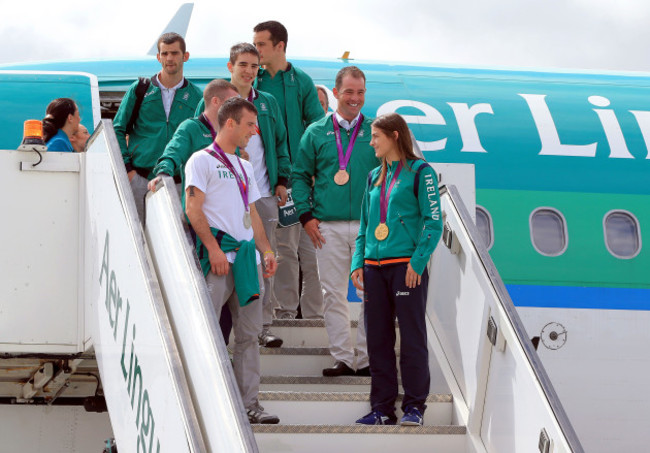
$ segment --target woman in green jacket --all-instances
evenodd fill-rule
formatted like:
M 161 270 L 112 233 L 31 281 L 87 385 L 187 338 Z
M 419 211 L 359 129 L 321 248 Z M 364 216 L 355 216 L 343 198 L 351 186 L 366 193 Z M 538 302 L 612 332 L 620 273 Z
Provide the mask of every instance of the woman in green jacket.
M 436 173 L 431 166 L 414 155 L 409 131 L 406 123 L 400 115 L 394 113 L 378 117 L 372 124 L 371 144 L 382 164 L 370 173 L 362 204 L 359 234 L 356 241 L 356 250 L 351 267 L 353 284 L 359 289 L 364 289 L 364 304 L 371 377 L 371 412 L 358 420 L 356 424 L 373 425 L 394 425 L 397 421 L 394 405 L 398 394 L 395 348 L 395 318 L 398 318 L 400 334 L 400 365 L 404 396 L 400 424 L 404 426 L 419 426 L 423 424 L 423 415 L 430 384 L 425 316 L 428 282 L 427 263 L 442 233 L 442 225 Z

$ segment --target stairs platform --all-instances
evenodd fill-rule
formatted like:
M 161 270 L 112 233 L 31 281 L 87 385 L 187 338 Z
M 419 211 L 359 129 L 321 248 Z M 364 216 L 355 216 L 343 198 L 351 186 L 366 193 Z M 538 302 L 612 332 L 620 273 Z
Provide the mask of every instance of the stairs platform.
M 259 393 L 259 400 L 268 412 L 279 416 L 283 424 L 317 424 L 321 425 L 352 424 L 359 418 L 370 411 L 370 392 L 334 392 L 318 391 L 314 392 L 294 391 L 264 391 Z M 427 399 L 427 409 L 424 415 L 424 426 L 451 424 L 452 414 L 452 395 L 432 394 Z M 397 409 L 396 416 L 401 417 L 402 413 L 399 408 L 403 395 L 399 395 L 396 404 Z
M 289 424 L 281 425 L 253 425 L 253 431 L 261 452 L 277 453 L 294 452 L 324 453 L 341 452 L 354 452 L 393 453 L 403 451 L 434 451 L 452 453 L 465 451 L 466 437 L 466 428 L 462 426 L 445 425 L 416 427 L 380 426 Z
M 283 346 L 279 348 L 260 348 L 261 376 L 259 400 L 267 412 L 279 416 L 281 423 L 277 425 L 252 425 L 253 430 L 260 452 L 288 452 L 331 453 L 335 451 L 381 452 L 412 451 L 443 451 L 447 453 L 465 452 L 466 438 L 466 427 L 453 425 L 453 398 L 446 390 L 432 390 L 428 398 L 423 427 L 379 426 L 355 425 L 355 421 L 370 411 L 370 377 L 352 376 L 322 377 L 322 369 L 333 365 L 334 361 L 327 348 L 329 344 L 324 319 L 295 319 L 290 320 L 274 320 L 271 329 L 273 334 L 283 339 Z M 396 414 L 399 419 L 402 415 L 400 407 L 403 397 L 400 393 L 396 402 Z M 349 325 L 354 339 L 359 321 L 352 320 Z M 397 335 L 396 354 L 399 358 L 399 335 Z

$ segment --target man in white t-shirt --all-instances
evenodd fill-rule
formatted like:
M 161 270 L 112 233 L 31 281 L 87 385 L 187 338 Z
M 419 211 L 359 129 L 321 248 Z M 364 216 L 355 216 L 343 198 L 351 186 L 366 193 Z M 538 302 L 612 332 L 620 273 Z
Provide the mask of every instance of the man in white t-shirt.
M 238 148 L 245 148 L 257 130 L 257 110 L 253 104 L 242 98 L 232 98 L 224 102 L 218 114 L 219 131 L 213 145 L 192 155 L 186 164 L 186 213 L 197 236 L 197 249 L 216 314 L 220 315 L 223 305 L 228 304 L 232 315 L 235 341 L 233 359 L 234 371 L 250 423 L 279 423 L 279 418 L 265 412 L 258 402 L 260 375 L 260 365 L 258 337 L 262 324 L 263 277 L 270 277 L 276 272 L 277 264 L 255 205 L 260 196 L 252 165 L 235 154 Z M 261 260 L 259 252 L 264 253 Z M 263 259 L 264 273 L 261 265 Z

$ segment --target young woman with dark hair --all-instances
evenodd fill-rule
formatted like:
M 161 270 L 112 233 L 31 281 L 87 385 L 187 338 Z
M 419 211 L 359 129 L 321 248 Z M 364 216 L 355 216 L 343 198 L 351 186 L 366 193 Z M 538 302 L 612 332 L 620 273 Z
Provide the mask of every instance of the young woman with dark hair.
M 72 99 L 66 98 L 59 98 L 51 101 L 46 110 L 46 115 L 42 122 L 43 128 L 44 140 L 49 151 L 55 151 L 74 152 L 74 149 L 70 141 L 70 137 L 77 132 L 81 120 L 78 107 Z
M 382 115 L 372 123 L 370 144 L 382 163 L 370 173 L 362 204 L 359 234 L 356 241 L 356 251 L 352 260 L 351 275 L 355 287 L 364 290 L 364 306 L 371 379 L 371 412 L 358 420 L 356 424 L 373 425 L 394 425 L 397 421 L 394 405 L 398 394 L 395 347 L 396 334 L 394 321 L 397 317 L 400 334 L 400 364 L 403 393 L 401 425 L 422 425 L 430 383 L 425 315 L 428 284 L 427 263 L 441 235 L 442 227 L 437 178 L 433 168 L 414 154 L 407 124 L 399 114 Z

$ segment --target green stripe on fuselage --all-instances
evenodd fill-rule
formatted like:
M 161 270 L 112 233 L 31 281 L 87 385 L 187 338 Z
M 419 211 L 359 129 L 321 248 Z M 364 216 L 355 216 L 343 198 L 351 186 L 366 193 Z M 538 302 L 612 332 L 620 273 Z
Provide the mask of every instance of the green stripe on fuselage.
M 557 285 L 607 287 L 650 287 L 650 253 L 644 247 L 636 257 L 629 259 L 620 259 L 613 256 L 606 247 L 603 226 L 604 218 L 609 211 L 622 210 L 630 212 L 637 218 L 641 228 L 641 238 L 650 236 L 650 195 L 603 194 L 508 190 L 479 189 L 477 193 L 477 203 L 488 210 L 493 220 L 494 242 L 490 254 L 506 284 Z M 530 231 L 530 215 L 538 207 L 549 207 L 560 211 L 566 220 L 568 231 L 568 247 L 562 255 L 554 257 L 545 256 L 536 251 L 532 243 Z

